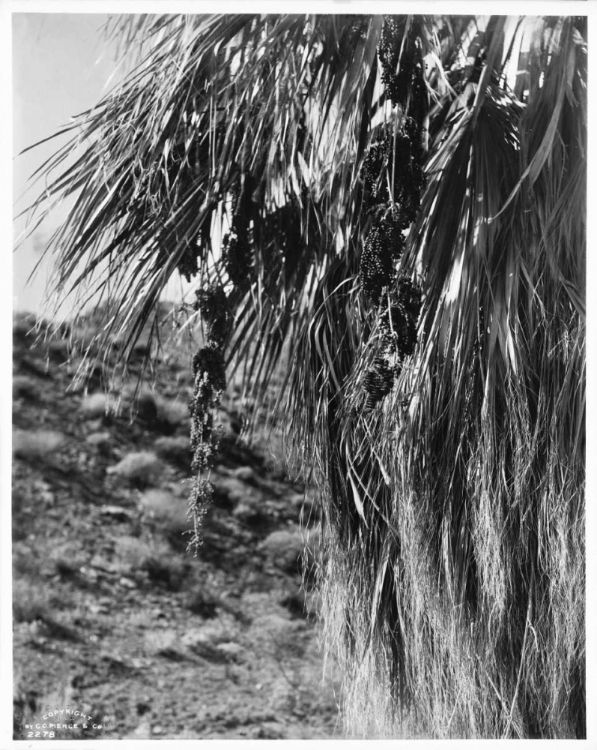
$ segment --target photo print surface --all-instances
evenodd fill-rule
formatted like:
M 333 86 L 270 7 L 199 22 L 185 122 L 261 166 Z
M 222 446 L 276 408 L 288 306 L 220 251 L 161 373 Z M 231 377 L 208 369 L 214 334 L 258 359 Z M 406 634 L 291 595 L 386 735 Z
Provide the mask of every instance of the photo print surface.
M 357 13 L 87 14 L 12 13 L 14 198 L 12 500 L 13 740 L 159 739 L 586 739 L 585 531 L 587 15 L 382 15 Z

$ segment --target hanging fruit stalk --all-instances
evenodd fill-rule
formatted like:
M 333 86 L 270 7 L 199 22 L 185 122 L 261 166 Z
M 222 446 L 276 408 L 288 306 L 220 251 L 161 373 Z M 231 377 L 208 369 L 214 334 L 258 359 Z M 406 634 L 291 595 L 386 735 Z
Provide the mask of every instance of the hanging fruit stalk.
M 230 316 L 225 291 L 220 285 L 198 291 L 195 306 L 202 316 L 206 329 L 206 345 L 198 351 L 193 360 L 194 394 L 189 407 L 191 418 L 191 447 L 193 454 L 192 469 L 195 473 L 189 505 L 189 514 L 193 522 L 192 538 L 189 544 L 190 549 L 195 552 L 202 542 L 200 530 L 205 513 L 212 500 L 213 488 L 209 478 L 219 440 L 219 434 L 215 424 L 215 416 L 220 404 L 222 394 L 226 387 L 226 379 L 224 350 L 230 329 Z
M 360 274 L 363 293 L 376 308 L 381 336 L 381 348 L 365 375 L 363 386 L 367 394 L 366 408 L 371 409 L 388 395 L 405 359 L 414 353 L 417 340 L 417 326 L 422 296 L 420 288 L 410 279 L 397 273 L 397 266 L 405 245 L 404 232 L 417 217 L 424 185 L 422 130 L 423 116 L 426 105 L 426 92 L 420 42 L 408 36 L 406 20 L 386 16 L 378 53 L 382 67 L 382 80 L 396 112 L 393 121 L 382 126 L 370 146 L 361 171 L 365 192 L 365 206 L 373 222 L 366 237 L 361 257 Z
M 200 289 L 196 294 L 195 310 L 200 313 L 204 325 L 206 342 L 204 347 L 198 351 L 193 360 L 194 394 L 189 406 L 191 418 L 191 429 L 192 469 L 195 474 L 189 502 L 189 515 L 194 523 L 189 548 L 196 553 L 202 542 L 201 535 L 202 522 L 213 496 L 213 486 L 210 480 L 210 475 L 219 442 L 220 436 L 215 420 L 226 384 L 225 349 L 230 335 L 232 318 L 228 296 L 222 285 L 216 284 Z M 230 231 L 224 238 L 222 244 L 222 266 L 234 288 L 238 290 L 246 289 L 250 279 L 253 255 L 250 228 L 252 179 L 247 175 L 242 184 L 231 191 L 234 213 Z M 196 266 L 193 275 L 198 272 Z

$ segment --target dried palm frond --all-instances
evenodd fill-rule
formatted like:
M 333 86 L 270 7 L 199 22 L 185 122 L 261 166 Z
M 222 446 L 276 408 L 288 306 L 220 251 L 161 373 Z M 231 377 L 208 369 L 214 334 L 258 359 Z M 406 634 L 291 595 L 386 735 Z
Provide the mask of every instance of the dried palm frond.
M 328 601 L 344 640 L 353 717 L 363 710 L 363 695 L 376 696 L 385 732 L 400 732 L 402 708 L 406 728 L 434 736 L 549 737 L 584 735 L 584 450 L 585 356 L 584 296 L 586 135 L 585 86 L 586 45 L 575 20 L 554 19 L 542 30 L 531 60 L 543 76 L 534 80 L 524 106 L 488 76 L 482 100 L 478 90 L 468 105 L 454 111 L 430 150 L 428 183 L 420 215 L 403 257 L 403 268 L 424 269 L 424 299 L 416 366 L 403 371 L 368 438 L 377 476 L 362 494 L 380 507 L 388 519 L 374 525 L 369 517 L 366 537 L 378 554 L 364 549 L 361 534 L 358 554 L 337 554 L 326 576 Z M 387 701 L 393 685 L 397 692 L 397 702 Z

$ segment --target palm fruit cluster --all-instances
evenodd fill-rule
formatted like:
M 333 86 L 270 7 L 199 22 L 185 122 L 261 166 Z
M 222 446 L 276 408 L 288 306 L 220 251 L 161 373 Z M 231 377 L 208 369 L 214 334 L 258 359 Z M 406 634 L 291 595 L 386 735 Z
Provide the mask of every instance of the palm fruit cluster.
M 393 130 L 391 124 L 386 124 L 377 130 L 371 141 L 361 169 L 361 177 L 365 186 L 366 202 L 369 208 L 373 208 L 377 205 L 386 203 L 389 199 L 387 172 L 392 146 L 392 136 Z
M 253 240 L 251 226 L 251 218 L 255 209 L 254 194 L 257 188 L 257 182 L 251 173 L 244 173 L 237 176 L 237 181 L 230 187 L 229 196 L 231 200 L 233 217 L 230 230 L 223 238 L 222 247 L 222 261 L 229 278 L 235 287 L 241 289 L 245 288 L 249 282 L 253 265 Z
M 194 379 L 194 392 L 189 407 L 191 419 L 191 448 L 193 453 L 192 468 L 196 475 L 191 494 L 189 511 L 194 521 L 195 530 L 189 546 L 195 549 L 201 544 L 201 537 L 198 531 L 205 509 L 211 500 L 211 485 L 207 478 L 218 443 L 218 434 L 214 426 L 214 416 L 226 384 L 226 370 L 223 352 L 230 326 L 230 319 L 226 295 L 221 286 L 213 286 L 198 292 L 195 306 L 202 316 L 207 326 L 207 345 L 200 349 L 193 358 L 192 367 Z
M 366 410 L 371 410 L 378 403 L 385 398 L 391 390 L 394 382 L 395 375 L 395 371 L 386 358 L 382 356 L 377 356 L 370 367 L 365 374 L 363 386 L 367 394 L 367 397 L 365 406 Z
M 209 460 L 214 448 L 214 411 L 217 407 L 222 393 L 226 386 L 225 365 L 221 351 L 213 346 L 208 346 L 201 349 L 195 356 L 193 362 L 194 384 L 194 394 L 189 407 L 191 418 L 191 446 L 193 453 L 193 470 L 203 470 L 209 467 Z
M 370 15 L 354 14 L 349 16 L 349 23 L 346 31 L 349 42 L 354 42 L 356 40 L 366 40 L 368 29 L 372 18 Z
M 366 237 L 360 263 L 360 272 L 362 287 L 365 294 L 375 305 L 379 302 L 384 288 L 389 287 L 394 279 L 395 273 L 395 264 L 400 257 L 404 247 L 404 239 L 399 221 L 395 212 L 389 212 L 374 223 Z
M 378 54 L 382 68 L 382 81 L 388 93 L 394 104 L 405 104 L 408 93 L 408 85 L 412 79 L 413 63 L 412 55 L 408 53 L 406 47 L 403 43 L 407 20 L 407 16 L 384 16 L 381 36 L 378 48 Z
M 241 288 L 246 284 L 250 274 L 252 266 L 252 249 L 248 229 L 241 226 L 239 222 L 234 222 L 230 232 L 225 235 L 222 245 L 222 255 L 224 266 L 229 277 L 235 287 Z
M 197 246 L 193 247 L 191 243 L 187 243 L 185 249 L 178 262 L 177 267 L 178 271 L 185 279 L 188 283 L 199 272 L 199 262 L 198 258 L 199 254 Z
M 201 475 L 194 476 L 189 505 L 188 515 L 193 523 L 192 537 L 188 548 L 196 550 L 201 544 L 201 530 L 203 521 L 213 497 L 214 486 L 210 481 Z
M 417 341 L 417 326 L 421 304 L 421 290 L 411 279 L 397 276 L 397 262 L 401 257 L 405 242 L 404 233 L 416 218 L 420 209 L 424 180 L 423 122 L 427 109 L 427 96 L 421 43 L 415 20 L 407 23 L 407 18 L 386 16 L 378 49 L 383 81 L 389 98 L 398 109 L 396 123 L 386 123 L 374 133 L 362 167 L 361 176 L 364 186 L 365 207 L 372 219 L 372 226 L 365 239 L 361 260 L 360 273 L 363 293 L 377 308 L 381 347 L 365 376 L 363 387 L 367 394 L 366 406 L 370 410 L 388 394 L 407 357 L 413 355 Z
M 405 334 L 409 324 L 409 317 L 406 313 L 402 305 L 389 303 L 381 307 L 378 320 L 381 334 L 384 344 L 390 347 L 396 348 L 399 338 Z
M 427 107 L 427 95 L 424 74 L 423 50 L 421 43 L 422 36 L 413 22 L 408 32 L 406 28 L 407 16 L 385 16 L 378 50 L 378 54 L 382 68 L 382 81 L 389 96 L 394 104 L 409 109 L 409 113 L 414 116 L 420 127 Z
M 414 221 L 420 208 L 421 196 L 425 179 L 423 168 L 424 153 L 420 131 L 416 123 L 411 117 L 406 117 L 395 141 L 395 146 L 393 198 L 395 203 L 400 207 L 400 212 L 403 228 L 405 228 Z
M 399 302 L 406 311 L 413 319 L 416 325 L 420 313 L 422 298 L 422 292 L 421 287 L 412 280 L 405 276 L 401 276 L 398 281 L 397 290 Z
M 229 308 L 227 295 L 221 285 L 213 285 L 205 289 L 201 289 L 196 292 L 196 300 L 194 306 L 197 311 L 200 312 L 206 326 L 207 341 L 217 347 L 223 345 L 226 341 L 230 331 L 231 325 L 231 316 Z
M 387 304 L 380 308 L 379 317 L 379 326 L 383 342 L 390 350 L 394 352 L 400 362 L 413 354 L 417 341 L 417 325 L 420 312 L 422 295 L 420 287 L 406 277 L 401 277 L 398 281 L 396 288 Z
M 201 537 L 199 531 L 201 520 L 210 501 L 213 489 L 206 476 L 209 472 L 218 443 L 218 435 L 214 425 L 214 414 L 220 402 L 221 395 L 226 385 L 225 364 L 221 347 L 209 344 L 197 352 L 193 360 L 194 394 L 189 406 L 191 421 L 191 447 L 193 454 L 192 469 L 196 474 L 189 503 L 189 512 L 194 522 L 194 532 L 189 547 L 196 550 L 201 544 Z
M 399 128 L 395 130 L 393 124 L 389 123 L 383 126 L 372 141 L 362 166 L 361 175 L 365 189 L 365 200 L 368 210 L 375 211 L 389 203 L 393 204 L 394 211 L 398 212 L 402 228 L 406 229 L 414 219 L 419 209 L 424 180 L 423 164 L 424 152 L 419 128 L 412 118 L 406 117 Z
M 209 345 L 199 350 L 195 355 L 193 359 L 193 373 L 197 382 L 198 377 L 203 378 L 208 385 L 214 392 L 223 391 L 226 387 L 226 383 L 225 362 L 221 350 L 211 345 Z

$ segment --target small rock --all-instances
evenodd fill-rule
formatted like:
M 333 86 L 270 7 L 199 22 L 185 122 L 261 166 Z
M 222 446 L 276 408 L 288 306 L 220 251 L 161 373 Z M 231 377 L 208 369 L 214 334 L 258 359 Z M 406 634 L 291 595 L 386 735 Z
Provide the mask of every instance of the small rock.
M 86 437 L 86 442 L 91 445 L 97 447 L 106 447 L 111 441 L 111 436 L 109 432 L 93 432 Z
M 135 582 L 131 579 L 123 576 L 119 580 L 119 584 L 125 588 L 130 589 L 135 589 L 137 586 Z
M 94 555 L 90 561 L 90 566 L 94 569 L 104 572 L 112 573 L 116 571 L 116 567 L 106 559 L 100 555 Z
M 154 656 L 156 655 L 163 656 L 173 661 L 181 661 L 185 658 L 184 653 L 184 647 L 181 649 L 181 640 L 176 630 L 172 629 L 160 629 L 147 630 L 144 636 L 146 644 L 145 650 Z M 156 683 L 160 688 L 160 679 Z
M 14 455 L 22 458 L 32 458 L 43 457 L 54 452 L 62 446 L 65 440 L 65 436 L 61 433 L 54 431 L 47 430 L 31 431 L 15 429 L 13 432 L 13 451 Z
M 135 452 L 127 455 L 115 466 L 108 468 L 107 473 L 116 475 L 129 480 L 135 480 L 144 484 L 151 484 L 156 481 L 163 472 L 164 468 L 162 463 L 155 453 L 151 452 Z
M 134 514 L 130 511 L 126 509 L 119 506 L 110 505 L 108 506 L 106 505 L 101 508 L 100 512 L 102 516 L 107 516 L 117 521 L 124 522 L 133 520 Z
M 96 581 L 99 576 L 98 572 L 94 569 L 86 566 L 81 566 L 79 570 L 80 574 L 85 578 L 87 578 L 92 581 Z
M 223 614 L 216 618 L 208 620 L 201 628 L 193 628 L 186 631 L 183 635 L 181 641 L 185 647 L 194 650 L 202 646 L 217 646 L 223 643 L 230 643 L 234 641 L 234 635 L 236 631 L 234 620 L 231 616 Z
M 183 634 L 181 641 L 182 645 L 192 650 L 201 645 L 211 645 L 212 639 L 209 634 L 204 633 L 200 630 L 192 629 Z
M 235 659 L 241 656 L 244 652 L 244 648 L 240 644 L 233 642 L 226 642 L 217 644 L 216 649 L 224 654 L 230 658 Z
M 154 725 L 151 729 L 152 734 L 155 735 L 162 735 L 164 732 L 162 726 L 158 725 Z

